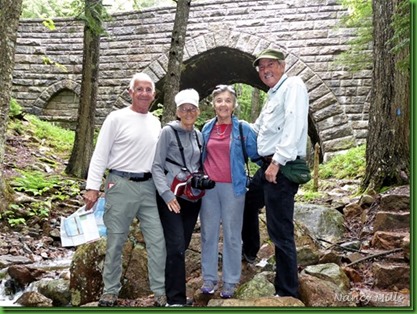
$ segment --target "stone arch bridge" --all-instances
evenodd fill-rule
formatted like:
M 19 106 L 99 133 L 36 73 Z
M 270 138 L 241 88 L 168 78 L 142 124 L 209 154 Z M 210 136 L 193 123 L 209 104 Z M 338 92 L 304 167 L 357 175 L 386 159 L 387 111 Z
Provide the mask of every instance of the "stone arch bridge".
M 337 0 L 269 0 L 251 1 L 211 0 L 207 1 L 192 2 L 186 40 L 181 88 L 195 88 L 200 94 L 202 99 L 209 95 L 217 84 L 244 83 L 266 91 L 252 65 L 253 57 L 264 48 L 273 47 L 280 49 L 286 54 L 287 71 L 289 75 L 300 75 L 306 83 L 310 95 L 309 133 L 312 143 L 320 143 L 322 156 L 325 160 L 335 154 L 365 142 L 367 133 L 371 70 L 352 74 L 334 63 L 336 56 L 347 49 L 347 42 L 354 37 L 352 30 L 338 27 L 338 22 L 346 13 Z M 22 20 L 19 27 L 12 94 L 27 112 L 35 114 L 46 120 L 72 122 L 76 121 L 82 66 L 83 26 L 82 22 L 70 19 L 55 19 L 56 30 L 50 30 L 43 26 L 41 20 Z M 105 23 L 106 34 L 101 39 L 99 90 L 96 118 L 99 126 L 110 111 L 125 105 L 130 102 L 127 90 L 130 79 L 135 72 L 145 71 L 156 81 L 159 103 L 163 99 L 162 88 L 167 67 L 175 10 L 173 6 L 113 15 L 111 20 Z

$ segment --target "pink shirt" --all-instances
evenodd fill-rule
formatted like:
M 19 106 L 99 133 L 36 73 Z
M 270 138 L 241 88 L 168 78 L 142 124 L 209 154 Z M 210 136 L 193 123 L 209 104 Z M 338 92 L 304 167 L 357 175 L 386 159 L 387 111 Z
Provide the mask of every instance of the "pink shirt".
M 204 168 L 205 172 L 209 175 L 210 179 L 217 182 L 228 183 L 232 183 L 230 164 L 230 140 L 232 125 L 230 124 L 225 125 L 224 124 L 217 126 L 216 124 L 213 128 L 210 135 L 207 146 L 207 156 L 204 162 Z

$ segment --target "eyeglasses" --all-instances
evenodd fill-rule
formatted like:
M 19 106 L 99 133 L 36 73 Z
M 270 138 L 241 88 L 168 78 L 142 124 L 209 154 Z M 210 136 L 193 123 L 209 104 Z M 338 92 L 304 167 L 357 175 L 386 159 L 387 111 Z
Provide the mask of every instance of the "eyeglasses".
M 193 107 L 187 108 L 183 107 L 179 107 L 178 110 L 183 113 L 193 113 L 197 112 L 198 108 L 194 106 Z
M 278 60 L 274 61 L 271 61 L 266 64 L 267 65 L 256 66 L 256 68 L 255 68 L 257 72 L 265 71 L 267 69 L 271 69 L 273 68 L 275 64 L 280 64 Z

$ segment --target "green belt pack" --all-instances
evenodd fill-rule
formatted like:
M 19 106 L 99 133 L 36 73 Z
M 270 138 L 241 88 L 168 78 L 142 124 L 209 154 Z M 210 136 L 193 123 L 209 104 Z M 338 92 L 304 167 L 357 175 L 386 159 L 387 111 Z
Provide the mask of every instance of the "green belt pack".
M 309 167 L 307 164 L 306 160 L 302 159 L 298 159 L 291 161 L 287 162 L 285 166 L 280 165 L 280 170 L 285 177 L 291 181 L 298 184 L 302 184 L 306 183 L 311 180 L 311 175 Z

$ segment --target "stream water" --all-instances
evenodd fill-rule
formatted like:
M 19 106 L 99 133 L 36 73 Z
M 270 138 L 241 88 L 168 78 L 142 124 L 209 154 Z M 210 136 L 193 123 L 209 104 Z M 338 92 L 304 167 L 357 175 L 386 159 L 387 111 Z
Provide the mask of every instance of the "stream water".
M 36 281 L 31 283 L 23 290 L 11 292 L 9 287 L 11 277 L 7 274 L 7 268 L 0 270 L 0 307 L 17 307 L 21 305 L 15 303 L 24 292 L 32 291 L 36 291 L 37 289 Z M 24 265 L 28 267 L 39 269 L 45 271 L 45 273 L 42 278 L 54 279 L 58 278 L 61 273 L 68 271 L 70 266 L 73 253 L 71 251 L 66 257 L 52 261 L 50 260 Z

